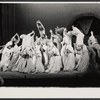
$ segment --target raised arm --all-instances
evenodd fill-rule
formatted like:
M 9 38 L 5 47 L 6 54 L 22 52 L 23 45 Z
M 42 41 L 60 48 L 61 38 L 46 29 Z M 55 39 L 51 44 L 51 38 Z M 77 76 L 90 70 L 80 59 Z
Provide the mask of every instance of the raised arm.
M 27 35 L 34 36 L 35 36 L 35 31 L 33 29 L 32 32 L 31 32 Z
M 42 37 L 45 33 L 45 29 L 43 25 L 39 20 L 38 22 L 37 20 L 36 25 L 39 31 L 40 36 Z
M 16 33 L 11 39 L 11 41 L 13 41 L 16 35 Z
M 42 23 L 38 20 L 36 23 L 36 25 L 39 31 L 45 30 L 45 29 Z
M 20 40 L 20 38 L 17 32 L 11 39 L 11 41 L 16 41 L 13 39 L 16 39 L 17 40 L 16 44 L 18 44 Z M 17 39 L 16 38 L 17 36 Z
M 16 35 L 18 38 L 17 45 L 19 43 L 20 39 L 20 38 L 17 32 Z
M 51 28 L 49 32 L 51 33 L 51 41 L 54 41 L 52 39 L 54 36 L 54 34 L 52 30 L 51 31 Z

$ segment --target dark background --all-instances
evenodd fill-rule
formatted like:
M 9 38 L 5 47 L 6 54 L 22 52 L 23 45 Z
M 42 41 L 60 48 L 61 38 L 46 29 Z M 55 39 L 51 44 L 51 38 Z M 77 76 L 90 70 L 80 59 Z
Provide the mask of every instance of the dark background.
M 50 35 L 49 31 L 51 28 L 54 32 L 54 30 L 56 26 L 63 27 L 67 27 L 68 31 L 69 30 L 71 29 L 71 25 L 73 25 L 73 23 L 76 27 L 79 20 L 88 19 L 93 19 L 93 22 L 90 28 L 86 38 L 85 39 L 85 44 L 87 44 L 87 40 L 89 35 L 90 37 L 90 32 L 91 30 L 94 31 L 94 35 L 98 38 L 98 40 L 100 39 L 99 35 L 100 25 L 100 4 L 96 3 L 91 4 L 77 3 L 70 3 L 66 2 L 68 3 L 1 3 L 0 6 L 0 45 L 5 45 L 11 38 L 15 33 L 18 33 L 19 35 L 24 34 L 26 34 L 34 30 L 36 34 L 36 35 L 40 36 L 39 35 L 36 25 L 36 21 L 39 20 L 42 22 L 46 30 L 46 34 L 49 35 Z M 75 42 L 75 39 L 74 40 Z

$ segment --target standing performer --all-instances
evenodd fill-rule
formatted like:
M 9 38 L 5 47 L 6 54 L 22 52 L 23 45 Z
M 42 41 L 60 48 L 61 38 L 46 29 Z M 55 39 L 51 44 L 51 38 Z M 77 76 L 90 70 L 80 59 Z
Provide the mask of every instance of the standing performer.
M 17 44 L 19 43 L 20 39 L 18 33 L 16 33 L 12 38 L 11 40 L 14 46 L 13 49 L 12 57 L 8 67 L 8 70 L 11 71 L 13 67 L 17 66 L 16 65 L 16 63 L 19 57 L 20 51 L 20 46 L 19 48 Z
M 75 49 L 76 61 L 77 63 L 75 67 L 77 70 L 82 72 L 88 70 L 89 64 L 89 55 L 87 47 L 84 43 L 82 46 L 77 46 L 76 44 Z
M 73 34 L 72 31 L 67 32 L 67 31 L 66 27 L 63 32 L 63 41 L 60 43 L 62 44 L 61 55 L 62 57 L 64 55 L 63 52 L 64 54 L 63 50 L 65 47 L 65 43 L 67 45 L 71 45 L 72 47 L 72 38 Z
M 93 72 L 98 72 L 98 68 L 96 68 L 96 53 L 90 45 L 89 43 L 89 39 L 88 41 L 88 45 L 87 49 L 88 49 L 90 61 L 89 59 L 89 70 Z
M 22 40 L 22 45 L 21 56 L 18 62 L 17 67 L 15 70 L 16 71 L 28 73 L 33 73 L 35 70 L 35 64 L 33 62 L 33 41 L 34 43 L 33 39 L 35 34 L 33 30 L 32 32 L 26 35 L 21 35 L 20 38 L 22 38 L 23 42 Z
M 73 71 L 75 66 L 75 62 L 74 51 L 72 46 L 72 42 L 71 39 L 72 35 L 73 35 L 71 31 L 67 32 L 67 31 L 66 27 L 63 32 L 63 36 L 64 36 L 62 43 L 61 55 L 64 68 L 64 71 Z
M 7 71 L 8 70 L 8 66 L 12 55 L 12 41 L 9 41 L 5 46 L 2 53 L 2 56 L 0 64 L 0 69 L 3 71 Z
M 89 65 L 89 56 L 87 48 L 85 44 L 83 43 L 84 39 L 84 34 L 76 27 L 72 26 L 73 32 L 73 33 L 76 37 L 75 51 L 76 58 L 77 64 L 75 68 L 79 71 L 86 71 Z
M 43 25 L 40 21 L 37 21 L 36 24 L 39 31 L 40 36 L 41 37 L 36 40 L 37 44 L 39 42 L 41 45 L 40 49 L 42 56 L 42 62 L 44 66 L 47 66 L 48 62 L 48 55 L 46 51 L 47 46 L 46 45 L 47 40 L 45 32 L 45 29 Z
M 36 58 L 35 67 L 36 71 L 35 69 L 35 73 L 43 73 L 44 71 L 44 67 L 42 61 L 42 55 L 40 50 L 41 46 L 41 43 L 39 42 L 37 43 L 36 41 L 35 48 L 35 54 Z
M 60 53 L 61 49 L 61 44 L 63 33 L 64 28 L 62 26 L 61 28 L 57 27 L 56 29 L 55 27 L 55 35 L 51 29 L 50 31 L 52 39 L 53 37 L 53 43 L 54 41 L 57 45 L 57 47 Z
M 94 50 L 95 53 L 94 55 L 94 58 L 93 58 L 94 62 L 96 62 L 94 63 L 96 65 L 94 66 L 95 68 L 98 69 L 98 72 L 99 72 L 99 68 L 100 68 L 100 46 L 99 43 L 97 42 L 97 39 L 94 37 L 93 32 L 91 31 L 91 36 L 89 37 L 88 44 L 89 44 L 89 48 L 92 48 Z M 95 63 L 96 63 L 96 64 Z
M 44 71 L 50 73 L 55 73 L 59 72 L 62 67 L 61 57 L 60 56 L 58 48 L 51 42 L 53 41 L 49 41 L 48 44 L 48 54 L 51 55 L 47 69 L 48 67 L 48 69 Z

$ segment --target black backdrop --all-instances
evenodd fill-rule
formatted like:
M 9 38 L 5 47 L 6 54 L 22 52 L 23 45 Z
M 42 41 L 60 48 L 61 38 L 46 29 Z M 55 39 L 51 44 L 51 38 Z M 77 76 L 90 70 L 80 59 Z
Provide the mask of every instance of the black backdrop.
M 39 35 L 36 25 L 36 21 L 39 20 L 42 22 L 45 27 L 46 31 L 46 35 L 47 33 L 49 36 L 50 32 L 49 34 L 49 29 L 53 29 L 53 32 L 56 26 L 62 27 L 63 26 L 67 27 L 67 22 L 63 19 L 66 19 L 67 14 L 65 13 L 64 13 L 66 9 L 62 5 L 55 4 L 55 6 L 53 5 L 44 4 L 40 5 L 34 4 L 1 4 L 0 7 L 0 13 L 1 17 L 0 19 L 1 23 L 0 26 L 1 24 L 0 34 L 1 32 L 0 37 L 0 45 L 3 45 L 8 42 L 15 33 L 19 33 L 19 35 L 24 33 L 25 34 L 26 34 L 32 31 L 33 29 L 37 35 Z M 60 9 L 59 6 L 61 7 Z M 58 11 L 58 7 L 59 9 Z
M 72 19 L 72 17 L 78 12 L 71 12 L 73 11 L 73 6 L 75 9 L 75 11 L 78 11 L 79 7 L 83 6 L 81 7 L 85 8 L 80 10 L 84 10 L 87 6 L 88 9 L 88 7 L 92 9 L 92 6 L 94 5 L 76 5 L 60 4 L 25 4 L 21 3 L 13 4 L 15 3 L 10 4 L 2 3 L 4 4 L 0 4 L 0 45 L 5 45 L 11 38 L 15 33 L 18 33 L 19 35 L 24 33 L 25 35 L 33 30 L 35 31 L 36 35 L 39 35 L 36 25 L 36 21 L 39 20 L 42 22 L 45 27 L 46 31 L 46 34 L 50 35 L 49 30 L 49 29 L 53 29 L 53 32 L 56 26 L 63 27 L 68 27 L 68 25 Z M 89 39 L 88 38 L 87 36 L 85 40 Z M 95 26 L 98 26 L 98 24 L 95 24 Z M 98 36 L 97 36 L 98 40 L 99 39 Z M 97 20 L 96 23 L 98 22 Z M 99 24 L 100 26 L 100 21 Z M 71 9 L 72 11 L 70 11 Z M 99 31 L 98 32 L 99 34 Z

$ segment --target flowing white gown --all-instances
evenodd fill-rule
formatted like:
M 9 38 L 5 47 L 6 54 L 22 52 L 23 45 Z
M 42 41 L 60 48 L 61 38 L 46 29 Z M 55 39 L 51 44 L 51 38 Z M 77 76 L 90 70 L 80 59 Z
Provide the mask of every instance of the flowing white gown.
M 72 45 L 72 39 L 71 41 L 72 36 L 72 32 L 70 31 L 67 33 L 66 34 L 64 38 L 63 37 L 63 42 L 61 42 L 66 44 L 62 46 L 61 53 L 62 60 L 63 66 L 64 67 L 63 70 L 66 71 L 73 71 L 75 66 L 75 62 L 74 51 Z
M 31 73 L 35 72 L 35 63 L 33 61 L 33 57 L 34 59 L 33 54 L 32 44 L 33 46 L 32 42 L 33 44 L 33 35 L 32 37 L 29 33 L 28 35 L 21 35 L 22 40 L 23 38 L 22 45 L 22 49 L 20 58 L 17 63 L 17 67 L 14 69 L 12 70 L 15 71 L 23 72 L 27 73 Z
M 11 60 L 9 64 L 8 69 L 10 71 L 14 68 L 16 67 L 16 63 L 19 58 L 20 51 L 20 47 L 17 46 L 17 43 L 13 48 L 13 52 Z
M 81 62 L 80 62 L 78 67 L 77 70 L 82 72 L 87 70 L 89 66 L 89 55 L 86 45 L 84 43 L 83 48 L 82 52 L 83 50 L 82 57 Z
M 63 50 L 64 54 L 62 58 L 63 66 L 64 66 L 63 70 L 66 71 L 73 71 L 75 66 L 75 62 L 74 51 L 71 45 L 64 45 L 64 52 Z
M 13 49 L 11 47 L 9 50 L 8 46 L 12 45 L 12 42 L 10 40 L 5 46 L 2 53 L 2 59 L 1 57 L 0 68 L 4 69 L 3 70 L 3 71 L 7 71 L 8 70 L 8 66 L 10 62 L 10 57 L 11 59 Z
M 44 67 L 42 61 L 42 55 L 40 50 L 41 44 L 39 45 L 36 44 L 35 53 L 36 53 L 36 57 L 35 68 L 36 68 L 35 72 L 38 73 L 43 73 L 44 71 Z
M 50 56 L 49 65 L 48 63 L 48 68 L 45 72 L 51 73 L 55 73 L 60 72 L 60 70 L 62 67 L 61 56 L 60 56 L 58 48 L 53 45 L 51 49 L 51 50 L 48 51 L 48 53 Z

